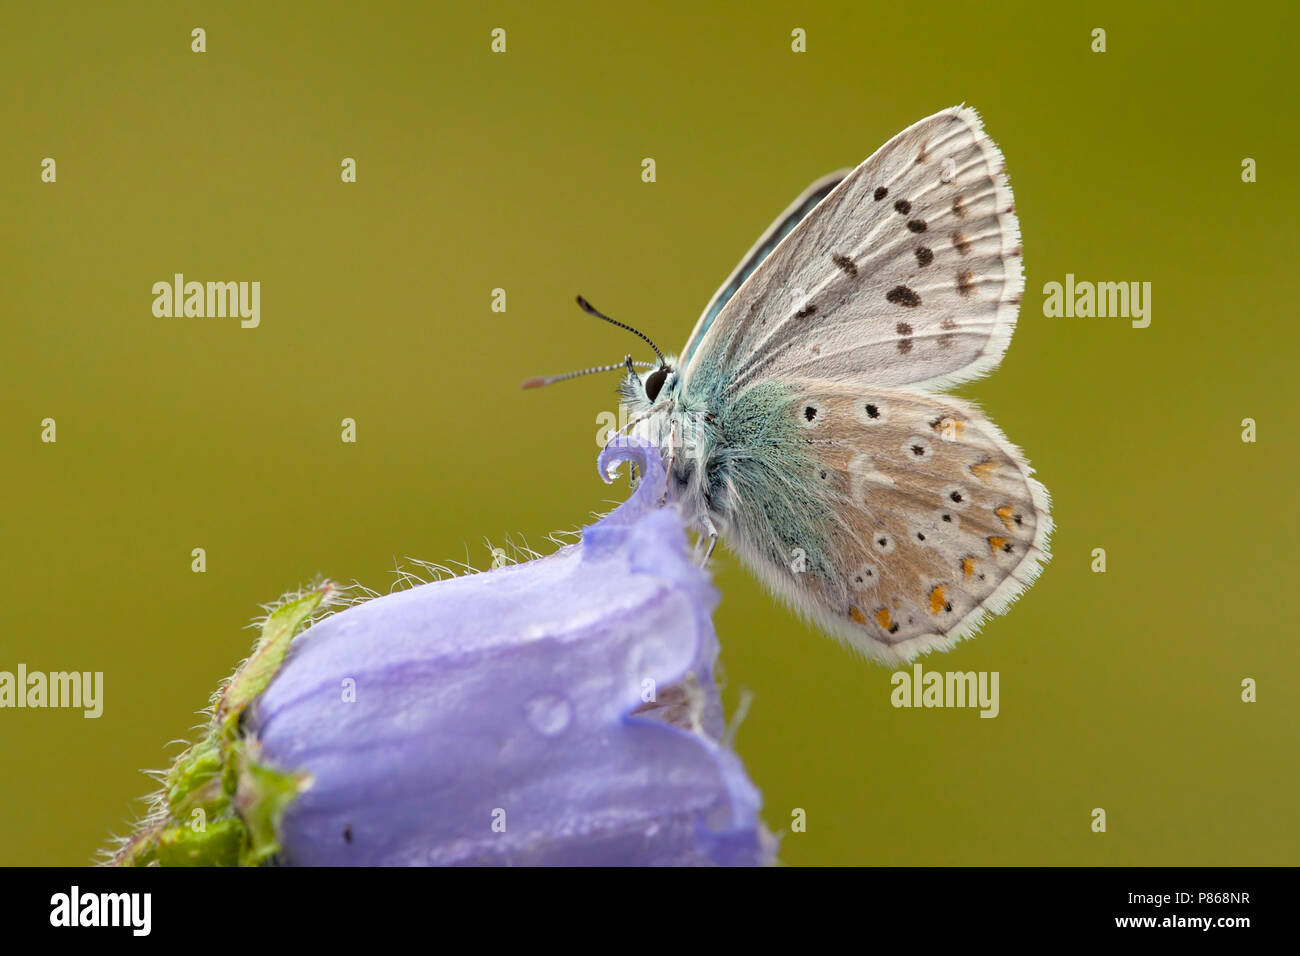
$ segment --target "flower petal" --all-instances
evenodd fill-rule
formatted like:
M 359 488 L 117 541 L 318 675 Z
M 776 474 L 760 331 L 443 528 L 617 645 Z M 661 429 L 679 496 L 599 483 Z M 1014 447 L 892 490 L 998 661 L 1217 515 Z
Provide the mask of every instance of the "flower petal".
M 756 816 L 761 802 L 740 761 L 721 741 L 722 711 L 712 671 L 719 650 L 710 617 L 718 598 L 706 575 L 689 560 L 681 518 L 673 508 L 659 507 L 665 475 L 658 451 L 635 439 L 607 446 L 598 467 L 623 458 L 637 462 L 644 478 L 630 500 L 582 533 L 582 542 L 535 561 L 420 586 L 354 606 L 313 626 L 295 640 L 288 659 L 249 717 L 265 760 L 288 769 L 306 769 L 314 783 L 286 812 L 282 837 L 286 861 L 297 865 L 770 863 L 776 846 Z

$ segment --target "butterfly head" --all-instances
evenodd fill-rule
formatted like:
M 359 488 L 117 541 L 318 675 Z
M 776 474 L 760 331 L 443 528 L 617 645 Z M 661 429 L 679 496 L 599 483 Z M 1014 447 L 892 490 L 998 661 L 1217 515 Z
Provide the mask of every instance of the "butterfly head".
M 596 309 L 579 295 L 576 302 L 587 313 L 634 334 L 647 343 L 654 352 L 658 363 L 634 362 L 630 354 L 621 363 L 599 366 L 559 375 L 529 379 L 523 383 L 523 388 L 534 388 L 590 374 L 622 369 L 625 373 L 619 387 L 619 394 L 623 405 L 634 419 L 653 417 L 660 423 L 667 418 L 672 402 L 680 387 L 680 374 L 677 367 L 677 357 L 664 354 L 648 336 L 631 326 L 613 319 Z
M 673 371 L 671 367 L 665 365 L 657 368 L 643 379 L 643 383 L 646 397 L 649 401 L 654 402 L 662 390 L 667 378 Z
M 620 397 L 633 416 L 645 414 L 656 405 L 671 399 L 680 385 L 680 376 L 676 366 L 676 356 L 663 356 L 660 363 L 652 367 L 638 370 L 629 358 L 625 363 L 626 374 L 620 385 Z

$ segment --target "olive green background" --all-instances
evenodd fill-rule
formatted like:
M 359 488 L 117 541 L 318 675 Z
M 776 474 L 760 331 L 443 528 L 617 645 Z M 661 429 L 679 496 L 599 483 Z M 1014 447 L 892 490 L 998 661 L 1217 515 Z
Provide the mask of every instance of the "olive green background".
M 999 671 L 1002 714 L 891 708 L 889 675 L 792 619 L 721 549 L 715 565 L 728 706 L 747 688 L 755 699 L 736 740 L 776 831 L 803 807 L 808 831 L 784 836 L 787 864 L 1282 864 L 1298 862 L 1296 558 L 1296 127 L 1289 95 L 1297 14 L 1281 5 L 1095 5 L 1085 13 L 1044 4 L 753 4 L 724 13 L 699 4 L 487 5 L 472 12 L 415 4 L 7 4 L 0 40 L 0 255 L 0 431 L 3 531 L 0 669 L 104 670 L 105 713 L 0 710 L 0 864 L 80 864 L 131 819 L 169 740 L 185 736 L 220 679 L 249 651 L 257 606 L 321 573 L 387 590 L 403 556 L 486 565 L 507 535 L 545 551 L 548 532 L 576 528 L 627 492 L 596 477 L 596 414 L 614 408 L 614 375 L 521 393 L 522 378 L 618 360 L 638 343 L 576 310 L 575 292 L 677 351 L 704 303 L 770 219 L 814 177 L 861 160 L 903 127 L 954 102 L 976 105 L 1006 155 L 1023 231 L 1028 283 L 1018 331 L 1000 369 L 964 388 L 1029 455 L 1055 499 L 1054 561 L 1008 616 L 928 668 Z M 262 282 L 262 326 L 243 330 L 235 319 L 155 319 L 150 286 L 172 277 Z M 1153 321 L 1044 318 L 1042 285 L 1068 273 L 1092 281 L 1151 281 Z M 342 157 L 357 158 L 359 183 L 340 183 Z M 508 53 L 491 54 L 489 31 L 508 30 Z M 57 419 L 57 445 L 38 440 L 44 417 Z M 57 159 L 58 183 L 39 181 L 43 157 Z M 1258 160 L 1258 183 L 1241 182 L 1242 157 Z M 358 421 L 357 444 L 339 441 L 343 417 Z M 1092 28 L 1107 29 L 1108 52 L 1090 53 Z M 192 27 L 207 29 L 207 53 L 190 52 Z M 792 28 L 807 30 L 808 53 L 790 52 Z M 1244 677 L 1258 680 L 1258 703 L 1240 702 Z M 192 548 L 207 549 L 208 572 L 191 573 Z M 1090 831 L 1092 808 L 1106 808 L 1108 833 Z M 1242 418 L 1258 421 L 1258 443 L 1241 442 Z M 656 159 L 658 182 L 641 182 L 641 158 Z M 507 289 L 508 312 L 490 311 L 493 288 Z M 1089 570 L 1096 547 L 1108 552 L 1107 573 Z

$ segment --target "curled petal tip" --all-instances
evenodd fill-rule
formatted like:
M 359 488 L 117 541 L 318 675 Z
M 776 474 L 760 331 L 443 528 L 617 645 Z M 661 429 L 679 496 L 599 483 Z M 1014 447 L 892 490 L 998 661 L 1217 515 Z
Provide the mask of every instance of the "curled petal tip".
M 598 472 L 607 484 L 613 483 L 614 465 L 624 461 L 630 461 L 637 465 L 645 479 L 656 478 L 662 482 L 666 474 L 662 459 L 656 446 L 638 436 L 626 435 L 617 435 L 609 440 L 602 449 L 597 462 Z

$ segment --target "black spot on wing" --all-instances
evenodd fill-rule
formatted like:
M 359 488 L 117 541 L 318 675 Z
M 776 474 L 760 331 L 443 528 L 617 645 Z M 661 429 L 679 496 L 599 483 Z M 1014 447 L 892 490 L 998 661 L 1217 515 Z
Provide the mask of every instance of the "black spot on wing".
M 832 262 L 847 275 L 854 278 L 858 277 L 858 268 L 851 258 L 842 254 L 834 253 L 831 256 Z
M 900 285 L 890 290 L 885 296 L 889 302 L 909 308 L 913 308 L 921 305 L 921 298 L 915 291 L 908 287 Z

